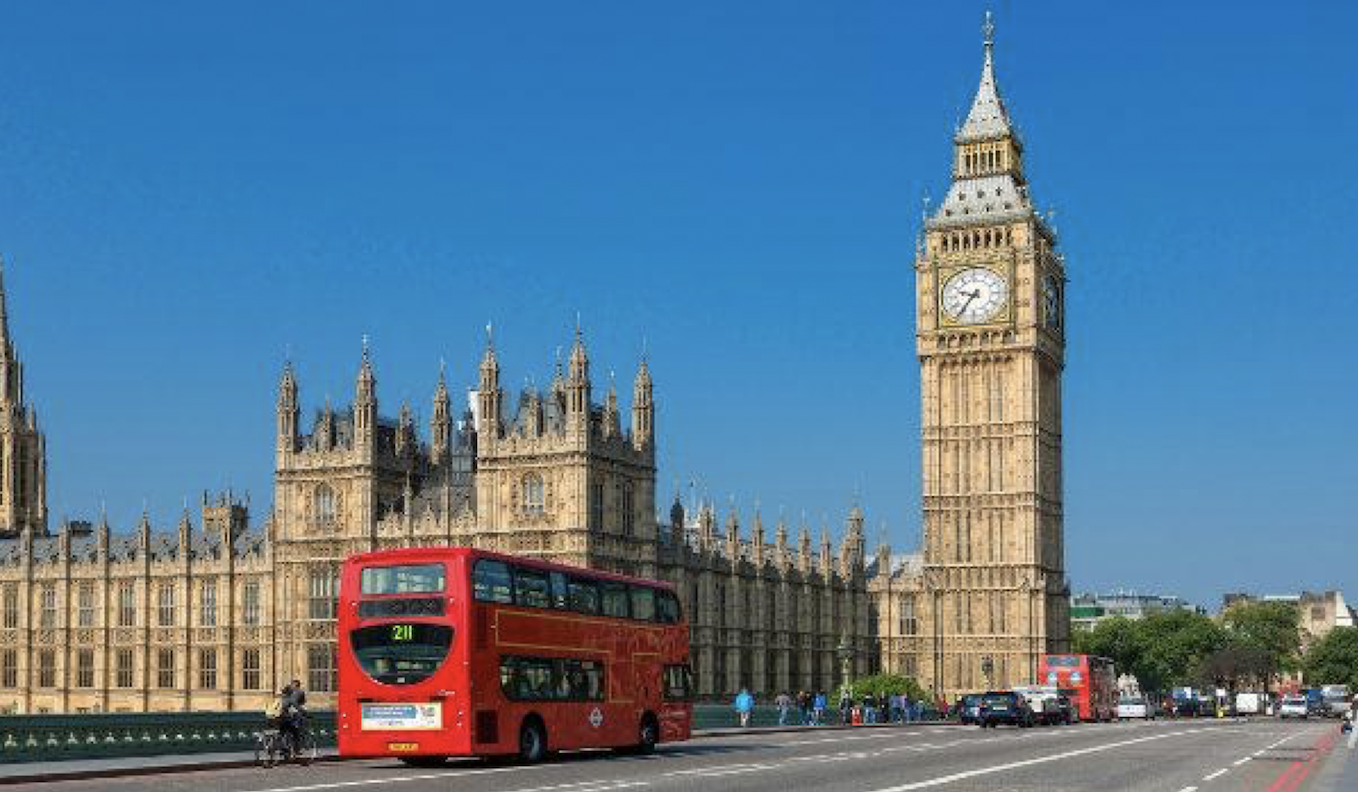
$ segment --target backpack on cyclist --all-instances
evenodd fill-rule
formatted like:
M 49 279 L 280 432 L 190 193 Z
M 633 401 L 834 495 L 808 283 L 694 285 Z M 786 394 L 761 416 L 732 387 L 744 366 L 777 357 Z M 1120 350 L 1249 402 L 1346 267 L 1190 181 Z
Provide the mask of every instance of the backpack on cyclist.
M 267 718 L 272 721 L 280 720 L 284 714 L 284 702 L 280 699 L 275 697 L 265 709 L 264 713 Z

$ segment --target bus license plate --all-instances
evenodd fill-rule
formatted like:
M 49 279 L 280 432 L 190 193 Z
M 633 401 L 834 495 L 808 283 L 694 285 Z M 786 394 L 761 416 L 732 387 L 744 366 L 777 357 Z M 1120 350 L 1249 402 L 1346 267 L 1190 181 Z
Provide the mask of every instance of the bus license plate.
M 415 752 L 419 750 L 419 744 L 410 742 L 394 742 L 388 744 L 388 750 L 394 753 Z

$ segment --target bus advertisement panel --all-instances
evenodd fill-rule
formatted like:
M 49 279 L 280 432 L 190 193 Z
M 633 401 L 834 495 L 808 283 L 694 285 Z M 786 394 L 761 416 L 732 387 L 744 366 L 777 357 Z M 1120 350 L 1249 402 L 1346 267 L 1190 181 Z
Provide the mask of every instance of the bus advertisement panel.
M 1055 685 L 1069 698 L 1076 707 L 1079 719 L 1083 721 L 1111 721 L 1117 718 L 1118 691 L 1114 664 L 1110 659 L 1097 656 L 1062 654 L 1058 655 L 1043 655 L 1039 663 L 1039 681 L 1048 685 Z
M 687 740 L 693 719 L 688 627 L 671 585 L 465 548 L 411 548 L 362 554 L 346 560 L 341 574 L 338 667 L 339 750 L 342 756 L 396 757 L 415 765 L 436 764 L 451 756 L 517 755 L 536 762 L 550 751 L 611 747 L 651 751 L 658 742 Z

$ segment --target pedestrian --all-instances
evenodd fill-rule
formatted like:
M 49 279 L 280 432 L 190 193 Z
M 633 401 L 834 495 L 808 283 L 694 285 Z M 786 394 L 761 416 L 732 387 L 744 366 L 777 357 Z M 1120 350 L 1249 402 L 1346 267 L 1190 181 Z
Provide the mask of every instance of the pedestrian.
M 866 692 L 863 697 L 862 702 L 862 722 L 865 724 L 871 724 L 875 723 L 876 717 L 876 704 L 874 696 L 871 692 Z
M 778 724 L 780 727 L 786 725 L 788 712 L 791 706 L 791 699 L 786 692 L 782 692 L 775 698 L 775 703 L 778 709 L 779 717 Z
M 798 692 L 797 701 L 800 717 L 800 724 L 804 726 L 812 724 L 812 696 L 804 689 Z
M 842 690 L 839 705 L 839 710 L 841 725 L 850 725 L 851 721 L 853 704 L 852 691 L 847 687 Z
M 748 728 L 754 704 L 753 696 L 749 693 L 747 689 L 742 688 L 735 699 L 734 706 L 739 718 L 741 728 Z
M 827 698 L 826 694 L 823 690 L 816 693 L 814 698 L 813 719 L 813 724 L 819 726 L 824 724 L 825 712 L 827 708 Z

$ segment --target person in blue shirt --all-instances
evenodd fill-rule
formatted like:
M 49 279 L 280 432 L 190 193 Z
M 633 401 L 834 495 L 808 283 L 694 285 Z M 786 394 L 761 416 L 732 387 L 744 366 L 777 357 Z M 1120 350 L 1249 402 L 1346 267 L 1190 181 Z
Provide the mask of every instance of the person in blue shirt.
M 827 707 L 827 697 L 824 691 L 819 691 L 814 698 L 814 703 L 812 721 L 813 725 L 823 725 L 825 712 Z
M 741 728 L 748 728 L 754 704 L 753 696 L 743 687 L 735 699 L 734 706 L 739 718 Z

